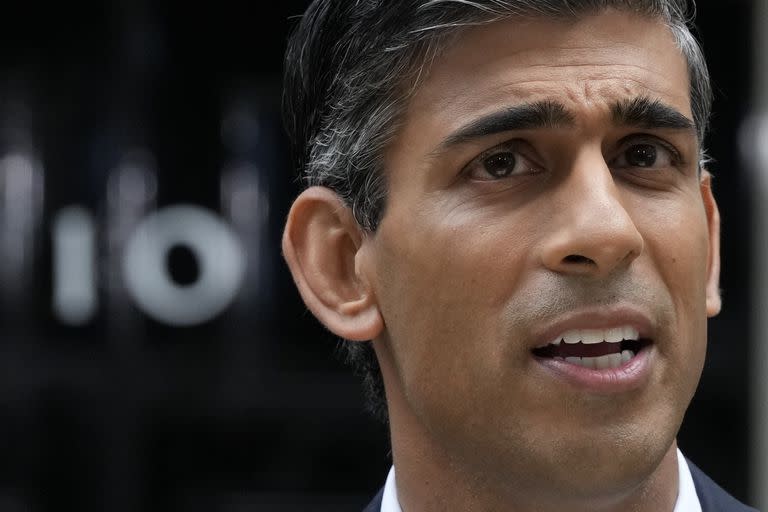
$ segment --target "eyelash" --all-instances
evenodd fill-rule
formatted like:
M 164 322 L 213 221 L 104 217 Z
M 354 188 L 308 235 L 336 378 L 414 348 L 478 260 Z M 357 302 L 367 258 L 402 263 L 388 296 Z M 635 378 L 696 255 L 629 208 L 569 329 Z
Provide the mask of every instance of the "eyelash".
M 485 151 L 471 160 L 471 161 L 462 168 L 461 175 L 468 177 L 476 166 L 481 165 L 493 156 L 504 153 L 511 153 L 528 164 L 528 170 L 534 173 L 541 168 L 519 148 L 522 145 L 526 145 L 525 141 L 518 139 L 513 139 L 504 142 Z M 680 166 L 685 164 L 681 154 L 676 147 L 668 142 L 653 135 L 647 134 L 634 134 L 623 138 L 619 142 L 619 150 L 616 154 L 608 163 L 609 164 L 621 156 L 633 146 L 645 144 L 660 146 L 670 154 L 670 163 L 674 166 Z M 486 175 L 490 178 L 490 173 L 486 172 Z
M 647 144 L 660 146 L 670 153 L 671 163 L 674 166 L 680 166 L 686 164 L 680 153 L 675 146 L 664 140 L 652 135 L 646 134 L 635 134 L 624 138 L 619 143 L 620 148 L 616 155 L 621 155 L 630 148 L 636 145 Z M 611 161 L 615 160 L 615 156 Z
M 473 170 L 479 165 L 483 164 L 493 157 L 505 153 L 511 153 L 518 159 L 526 163 L 529 171 L 536 171 L 540 170 L 540 166 L 534 162 L 534 160 L 526 155 L 527 151 L 524 151 L 520 148 L 528 143 L 520 139 L 511 139 L 493 147 L 483 152 L 475 157 L 467 164 L 462 168 L 461 175 L 469 178 Z M 490 179 L 492 174 L 486 172 Z M 494 178 L 498 180 L 503 178 Z

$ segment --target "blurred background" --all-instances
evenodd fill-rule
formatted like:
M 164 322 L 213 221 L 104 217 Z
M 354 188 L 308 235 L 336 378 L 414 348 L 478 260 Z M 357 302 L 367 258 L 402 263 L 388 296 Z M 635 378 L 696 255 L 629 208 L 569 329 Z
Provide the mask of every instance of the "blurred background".
M 279 253 L 280 228 L 296 191 L 279 115 L 282 57 L 289 28 L 309 2 L 296 0 L 266 4 L 242 0 L 177 4 L 144 0 L 5 3 L 0 9 L 0 485 L 0 511 L 359 511 L 383 484 L 389 467 L 387 430 L 364 412 L 360 383 L 335 355 L 336 342 L 304 308 Z M 733 495 L 754 505 L 766 506 L 766 385 L 762 374 L 768 367 L 757 332 L 765 332 L 768 281 L 755 263 L 768 253 L 764 209 L 768 159 L 760 150 L 768 139 L 760 114 L 768 104 L 763 97 L 763 32 L 768 20 L 763 0 L 699 1 L 697 24 L 717 94 L 709 145 L 723 222 L 723 314 L 711 321 L 707 367 L 679 438 L 683 451 Z

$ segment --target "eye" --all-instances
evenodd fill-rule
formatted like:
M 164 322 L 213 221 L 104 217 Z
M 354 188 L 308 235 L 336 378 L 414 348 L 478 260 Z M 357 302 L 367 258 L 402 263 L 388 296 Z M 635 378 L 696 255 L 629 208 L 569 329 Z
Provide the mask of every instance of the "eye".
M 540 172 L 539 168 L 534 164 L 515 147 L 519 145 L 511 142 L 491 149 L 481 154 L 466 166 L 463 172 L 470 179 L 481 181 L 489 181 L 498 180 L 517 175 L 531 174 Z
M 481 161 L 486 172 L 490 175 L 496 178 L 502 178 L 514 174 L 518 163 L 518 159 L 514 153 L 510 152 L 502 152 L 490 156 Z
M 644 140 L 630 143 L 626 145 L 615 159 L 611 163 L 611 167 L 616 168 L 668 168 L 676 166 L 680 160 L 678 152 L 671 146 L 661 141 L 654 141 Z

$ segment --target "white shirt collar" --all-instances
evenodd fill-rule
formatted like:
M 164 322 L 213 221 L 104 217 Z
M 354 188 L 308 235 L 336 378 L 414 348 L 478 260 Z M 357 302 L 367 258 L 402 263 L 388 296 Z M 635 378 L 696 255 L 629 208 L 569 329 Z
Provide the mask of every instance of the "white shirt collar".
M 688 464 L 678 447 L 677 455 L 679 478 L 679 490 L 675 506 L 673 512 L 702 512 L 701 506 L 698 498 Z M 392 466 L 387 477 L 384 489 L 381 510 L 381 512 L 402 512 L 397 497 L 396 479 L 394 466 Z
M 384 488 L 382 501 L 381 512 L 402 512 L 397 496 L 395 470 L 393 465 L 389 471 Z
M 685 458 L 678 447 L 677 452 L 679 479 L 678 495 L 675 507 L 673 512 L 702 512 L 701 505 L 697 495 L 690 469 Z

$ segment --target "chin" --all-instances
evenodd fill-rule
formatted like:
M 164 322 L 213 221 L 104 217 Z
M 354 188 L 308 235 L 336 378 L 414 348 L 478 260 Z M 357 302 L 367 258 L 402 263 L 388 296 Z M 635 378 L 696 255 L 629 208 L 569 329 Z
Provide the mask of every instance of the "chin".
M 605 417 L 594 420 L 579 420 L 577 425 L 567 423 L 576 419 L 572 416 L 553 422 L 551 417 L 540 418 L 541 422 L 518 423 L 504 436 L 474 452 L 475 463 L 483 467 L 483 472 L 498 485 L 510 482 L 523 485 L 537 495 L 550 496 L 555 500 L 582 499 L 586 501 L 616 498 L 640 489 L 654 477 L 668 453 L 674 456 L 675 439 L 682 417 L 676 407 L 659 408 L 657 403 L 655 410 L 639 412 L 621 422 L 611 422 Z M 477 457 L 484 451 L 486 456 Z
M 651 478 L 660 467 L 665 457 L 675 448 L 675 425 L 656 422 L 609 428 L 583 435 L 579 438 L 561 439 L 558 444 L 552 444 L 546 459 L 550 461 L 549 481 L 552 487 L 561 489 L 565 496 L 580 496 L 584 499 L 629 492 L 640 487 Z

